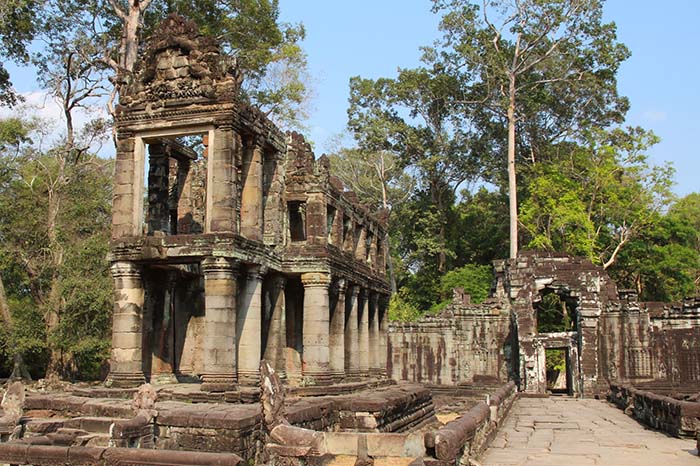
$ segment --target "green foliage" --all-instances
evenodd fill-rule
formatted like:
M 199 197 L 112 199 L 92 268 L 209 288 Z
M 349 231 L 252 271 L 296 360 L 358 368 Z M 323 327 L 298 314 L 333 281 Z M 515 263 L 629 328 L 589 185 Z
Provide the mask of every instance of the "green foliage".
M 585 132 L 586 144 L 564 143 L 550 147 L 547 162 L 540 162 L 528 172 L 527 195 L 521 205 L 520 219 L 529 240 L 528 248 L 559 251 L 586 257 L 607 267 L 614 262 L 619 251 L 646 228 L 660 209 L 669 202 L 672 171 L 671 167 L 656 167 L 649 164 L 645 151 L 659 140 L 653 134 L 637 127 L 607 131 L 597 129 Z
M 558 349 L 545 349 L 545 353 L 546 369 L 548 372 L 552 371 L 561 372 L 566 370 L 566 360 L 564 350 Z
M 394 294 L 391 298 L 388 309 L 388 317 L 390 321 L 399 322 L 413 322 L 419 319 L 422 314 L 406 297 L 406 290 L 402 288 L 399 292 Z
M 482 303 L 489 295 L 493 278 L 492 267 L 472 264 L 468 264 L 460 268 L 455 269 L 447 273 L 440 278 L 440 294 L 443 299 L 451 299 L 453 288 L 463 288 L 465 293 L 471 294 L 472 303 Z
M 58 354 L 64 375 L 79 378 L 92 378 L 98 375 L 109 346 L 112 287 L 108 271 L 107 255 L 111 217 L 111 163 L 84 154 L 80 162 L 66 163 L 64 146 L 57 146 L 45 152 L 29 144 L 28 132 L 14 130 L 13 134 L 22 134 L 25 141 L 3 146 L 0 164 L 0 198 L 0 273 L 6 290 L 12 322 L 6 322 L 2 340 L 3 355 L 9 360 L 17 353 L 22 356 L 33 377 L 43 377 L 50 354 Z M 55 220 L 50 215 L 50 196 L 60 199 Z M 0 120 L 0 135 L 9 133 L 5 129 L 15 126 L 16 122 Z
M 562 300 L 558 294 L 552 292 L 544 295 L 541 299 L 537 306 L 537 330 L 542 333 L 559 332 L 564 332 L 574 330 L 574 317 L 569 307 L 564 300 Z
M 505 259 L 508 252 L 508 200 L 506 195 L 499 191 L 491 192 L 482 187 L 474 194 L 465 192 L 456 208 L 458 218 L 455 223 L 456 227 L 455 250 L 456 264 L 471 263 L 486 265 L 495 259 Z
M 700 251 L 697 224 L 700 217 L 700 195 L 693 193 L 673 203 L 666 214 L 659 214 L 651 221 L 649 226 L 621 252 L 619 262 L 610 271 L 621 287 L 635 289 L 642 300 L 655 301 L 676 301 L 698 293 L 700 282 Z
M 3 0 L 0 4 L 0 59 L 0 104 L 12 106 L 21 100 L 12 88 L 9 72 L 2 64 L 8 60 L 24 64 L 29 60 L 28 46 L 34 38 L 38 27 L 37 16 L 45 2 L 32 0 Z

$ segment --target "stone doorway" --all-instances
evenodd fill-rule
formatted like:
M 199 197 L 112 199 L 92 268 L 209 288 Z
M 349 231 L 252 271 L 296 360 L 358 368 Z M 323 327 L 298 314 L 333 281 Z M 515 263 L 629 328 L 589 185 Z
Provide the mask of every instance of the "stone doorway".
M 548 393 L 563 395 L 573 395 L 572 379 L 570 359 L 570 354 L 567 347 L 562 347 L 558 348 L 545 348 L 546 388 Z

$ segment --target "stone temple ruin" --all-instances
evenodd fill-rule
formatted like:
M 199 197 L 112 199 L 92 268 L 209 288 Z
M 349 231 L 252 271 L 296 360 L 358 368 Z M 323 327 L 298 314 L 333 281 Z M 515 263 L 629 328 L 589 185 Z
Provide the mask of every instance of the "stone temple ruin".
M 386 275 L 386 217 L 371 213 L 331 173 L 327 157 L 316 158 L 300 134 L 282 134 L 264 115 L 239 100 L 240 74 L 220 53 L 216 42 L 199 34 L 194 24 L 171 14 L 153 34 L 133 75 L 123 77 L 116 122 L 117 142 L 111 258 L 115 289 L 111 367 L 106 387 L 68 387 L 61 391 L 28 390 L 15 382 L 6 389 L 0 425 L 0 463 L 87 466 L 147 465 L 326 464 L 368 464 L 387 459 L 393 464 L 466 465 L 486 448 L 519 394 L 544 396 L 550 389 L 546 360 L 555 349 L 564 363 L 559 390 L 573 396 L 603 396 L 652 425 L 676 435 L 692 435 L 700 426 L 700 404 L 685 397 L 700 385 L 700 300 L 679 304 L 639 303 L 633 293 L 618 290 L 603 269 L 584 260 L 551 254 L 523 254 L 516 260 L 496 262 L 492 297 L 476 305 L 460 290 L 455 290 L 454 301 L 441 314 L 411 323 L 387 323 L 389 288 Z M 547 297 L 557 296 L 566 328 L 555 332 L 540 326 Z
M 495 265 L 495 278 L 491 298 L 481 304 L 471 304 L 467 296 L 457 290 L 452 304 L 439 316 L 427 317 L 416 323 L 397 324 L 390 327 L 388 373 L 394 379 L 441 385 L 471 383 L 486 378 L 503 381 L 515 380 L 522 392 L 540 394 L 547 393 L 546 350 L 561 350 L 566 362 L 566 394 L 578 396 L 605 395 L 612 382 L 628 383 L 695 391 L 700 387 L 700 302 L 694 298 L 681 303 L 661 303 L 639 302 L 635 292 L 619 290 L 603 269 L 587 260 L 554 254 L 523 253 L 514 261 L 498 261 Z M 538 324 L 543 297 L 555 293 L 567 308 L 571 323 L 566 331 L 554 332 L 541 331 Z
M 282 134 L 262 113 L 238 101 L 239 82 L 236 69 L 227 64 L 214 41 L 196 34 L 194 25 L 171 16 L 152 39 L 132 81 L 125 85 L 117 112 L 117 151 L 113 222 L 112 271 L 116 284 L 110 381 L 113 387 L 135 386 L 145 382 L 202 379 L 204 390 L 221 391 L 258 384 L 260 359 L 264 358 L 292 384 L 321 385 L 350 378 L 384 374 L 388 294 L 385 266 L 386 222 L 359 205 L 353 193 L 345 192 L 341 182 L 330 175 L 326 157 L 315 160 L 310 147 L 299 134 Z M 199 153 L 181 143 L 188 140 L 199 146 Z

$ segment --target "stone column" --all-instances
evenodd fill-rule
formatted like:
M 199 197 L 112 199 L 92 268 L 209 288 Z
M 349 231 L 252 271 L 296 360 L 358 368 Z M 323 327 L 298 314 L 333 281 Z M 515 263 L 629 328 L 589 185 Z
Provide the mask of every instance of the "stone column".
M 371 241 L 369 247 L 369 265 L 372 270 L 377 270 L 378 261 L 377 244 L 378 239 L 376 234 L 371 234 L 369 237 Z
M 359 340 L 358 327 L 359 319 L 358 315 L 359 297 L 359 291 L 360 289 L 358 285 L 350 285 L 346 294 L 345 332 L 345 371 L 347 377 L 359 377 L 360 373 Z
M 370 375 L 375 376 L 381 375 L 381 367 L 379 330 L 379 318 L 378 295 L 376 292 L 369 292 L 368 306 L 369 316 L 369 334 L 368 338 L 369 344 L 369 371 Z
M 152 334 L 152 347 L 153 359 L 151 371 L 151 383 L 161 384 L 178 383 L 174 373 L 174 343 L 173 339 L 174 335 L 174 310 L 175 302 L 174 297 L 177 281 L 177 275 L 173 272 L 169 272 L 167 278 L 162 304 L 162 312 L 157 313 L 159 317 L 162 316 L 161 321 L 157 323 L 154 329 L 156 333 Z
M 262 283 L 264 271 L 260 266 L 250 266 L 246 274 L 246 282 L 242 293 L 237 316 L 238 332 L 238 380 L 241 385 L 257 386 L 259 379 L 259 366 L 261 358 L 262 330 Z
M 263 147 L 253 138 L 249 138 L 246 142 L 244 150 L 242 171 L 243 175 L 243 184 L 241 196 L 241 234 L 245 237 L 253 240 L 262 241 L 263 237 L 263 228 L 264 224 L 263 213 Z
M 109 382 L 113 387 L 126 387 L 137 386 L 145 382 L 143 369 L 142 328 L 142 315 L 144 303 L 144 289 L 140 267 L 132 262 L 121 261 L 112 263 L 111 270 L 114 280 L 114 293 L 113 330 L 110 373 Z
M 331 376 L 334 382 L 338 382 L 345 377 L 345 306 L 346 280 L 341 278 L 336 281 L 335 286 L 336 299 L 334 308 L 331 313 L 330 320 L 330 343 L 329 354 Z
M 170 171 L 169 159 L 164 144 L 149 144 L 149 151 L 148 192 L 148 213 L 147 222 L 149 235 L 159 234 L 164 235 L 170 233 L 169 222 L 169 169 Z
M 329 350 L 329 304 L 328 287 L 330 283 L 330 277 L 325 273 L 305 273 L 300 276 L 304 287 L 303 340 L 303 349 L 302 358 L 303 376 L 318 385 L 330 383 Z
M 204 275 L 205 297 L 205 308 L 203 346 L 202 351 L 202 377 L 203 381 L 202 390 L 209 391 L 225 391 L 235 388 L 236 380 L 236 324 L 237 264 L 229 259 L 220 257 L 208 257 L 202 263 L 202 268 Z
M 237 193 L 237 175 L 235 163 L 235 155 L 240 149 L 240 144 L 231 126 L 222 125 L 214 131 L 214 139 L 207 165 L 207 198 L 206 225 L 205 232 L 237 232 L 237 223 L 235 218 Z
M 263 358 L 267 360 L 276 371 L 281 379 L 286 378 L 286 363 L 285 358 L 286 336 L 286 311 L 285 292 L 286 278 L 283 274 L 273 275 L 270 281 L 270 304 L 272 307 L 272 313 L 268 333 L 267 344 L 264 353 Z
M 356 259 L 362 263 L 366 263 L 366 228 L 362 225 L 358 226 L 359 232 L 359 236 L 356 231 L 356 235 L 360 237 L 355 237 L 356 244 L 354 254 Z
M 190 173 L 191 163 L 190 159 L 183 158 L 177 160 L 177 188 L 175 192 L 175 197 L 172 201 L 171 206 L 171 213 L 174 209 L 176 224 L 171 226 L 171 231 L 175 234 L 186 234 L 191 231 L 192 215 L 191 201 L 190 197 L 191 189 L 188 182 L 191 178 Z
M 113 190 L 112 217 L 112 238 L 137 235 L 137 228 L 139 231 L 142 225 L 135 225 L 135 219 L 141 216 L 134 211 L 135 203 L 134 199 L 138 191 L 135 178 L 135 141 L 133 134 L 118 132 L 116 144 L 116 150 L 115 170 Z M 143 210 L 143 202 L 141 201 L 140 206 Z
M 379 324 L 379 364 L 381 375 L 390 376 L 387 372 L 388 357 L 388 335 L 387 331 L 388 327 L 388 307 L 390 298 L 386 295 L 380 295 L 378 302 Z
M 285 169 L 284 158 L 278 151 L 273 153 L 265 154 L 263 164 L 264 175 L 263 176 L 263 190 L 265 201 L 263 216 L 264 226 L 263 231 L 263 237 L 265 244 L 273 245 L 280 244 L 283 240 L 284 215 L 285 211 L 282 205 L 283 200 Z
M 369 295 L 368 290 L 363 288 L 360 293 L 359 300 L 358 314 L 359 320 L 358 328 L 359 342 L 359 363 L 360 375 L 364 377 L 369 376 L 369 355 L 370 351 L 369 330 L 369 312 L 368 307 Z

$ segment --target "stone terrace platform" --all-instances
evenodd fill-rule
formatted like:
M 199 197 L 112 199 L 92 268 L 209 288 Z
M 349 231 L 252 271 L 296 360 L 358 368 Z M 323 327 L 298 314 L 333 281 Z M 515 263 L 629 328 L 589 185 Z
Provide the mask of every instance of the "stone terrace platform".
M 433 401 L 429 389 L 416 384 L 368 382 L 336 387 L 325 396 L 317 396 L 315 388 L 290 390 L 285 402 L 286 417 L 292 425 L 317 431 L 388 432 L 400 433 L 436 423 Z M 245 460 L 253 460 L 256 442 L 261 440 L 261 408 L 256 396 L 249 397 L 253 402 L 242 402 L 241 397 L 223 394 L 219 397 L 197 390 L 197 386 L 160 386 L 156 405 L 155 444 L 156 449 L 221 453 L 235 453 Z M 110 426 L 113 422 L 132 418 L 135 414 L 129 398 L 134 390 L 96 389 L 77 389 L 67 392 L 29 393 L 25 402 L 25 414 L 21 421 L 24 426 L 25 438 L 60 433 L 70 429 L 81 429 L 90 434 L 83 442 L 83 446 L 106 447 L 109 441 Z
M 595 465 L 614 466 L 678 466 L 699 464 L 694 440 L 674 438 L 658 432 L 649 430 L 608 403 L 600 400 L 551 397 L 547 398 L 520 398 L 515 404 L 509 416 L 490 447 L 481 458 L 482 466 L 591 466 Z

